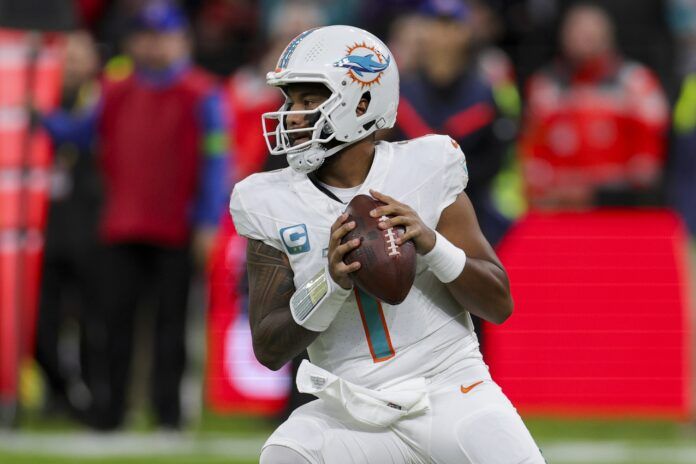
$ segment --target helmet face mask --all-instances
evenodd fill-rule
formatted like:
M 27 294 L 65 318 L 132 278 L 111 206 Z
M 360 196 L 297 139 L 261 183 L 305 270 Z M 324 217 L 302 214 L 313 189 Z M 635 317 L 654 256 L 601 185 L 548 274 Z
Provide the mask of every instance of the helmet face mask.
M 280 58 L 276 70 L 267 74 L 267 83 L 283 89 L 294 84 L 322 84 L 329 90 L 330 96 L 315 109 L 290 111 L 292 101 L 284 90 L 286 101 L 278 111 L 266 113 L 262 116 L 263 133 L 271 155 L 286 155 L 290 166 L 301 173 L 308 173 L 318 168 L 325 158 L 362 139 L 379 129 L 393 127 L 398 103 L 398 70 L 387 47 L 373 35 L 360 29 L 346 26 L 330 26 L 307 31 L 301 34 L 290 43 Z M 291 129 L 286 124 L 288 115 L 301 115 L 309 120 L 310 126 Z M 358 114 L 357 107 L 367 92 L 369 94 L 367 110 Z M 310 139 L 292 146 L 293 138 L 299 133 L 306 133 Z
M 339 95 L 334 93 L 314 109 L 306 110 L 290 110 L 292 102 L 285 91 L 286 101 L 278 111 L 265 113 L 262 116 L 263 133 L 269 150 L 272 155 L 280 155 L 303 150 L 315 143 L 323 144 L 335 139 L 335 128 L 329 116 L 340 104 Z M 287 118 L 291 115 L 301 115 L 311 122 L 310 126 L 292 129 L 287 126 Z M 306 132 L 311 139 L 294 146 L 292 143 L 293 135 Z M 275 127 L 271 126 L 270 121 L 274 121 Z

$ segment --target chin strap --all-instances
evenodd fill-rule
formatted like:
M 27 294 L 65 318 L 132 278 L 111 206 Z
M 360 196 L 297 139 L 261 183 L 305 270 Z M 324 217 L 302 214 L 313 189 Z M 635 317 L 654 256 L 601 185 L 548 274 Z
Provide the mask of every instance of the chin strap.
M 354 144 L 365 138 L 363 138 L 350 142 L 345 142 L 327 149 L 322 145 L 318 143 L 313 144 L 309 147 L 294 153 L 290 150 L 287 154 L 288 164 L 296 171 L 303 174 L 308 174 L 318 169 L 323 163 L 325 159 Z

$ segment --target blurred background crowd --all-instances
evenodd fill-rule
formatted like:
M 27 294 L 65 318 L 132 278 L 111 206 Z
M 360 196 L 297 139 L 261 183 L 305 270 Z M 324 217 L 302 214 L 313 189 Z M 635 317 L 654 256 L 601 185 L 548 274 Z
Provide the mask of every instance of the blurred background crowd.
M 181 393 L 187 358 L 187 321 L 199 319 L 204 302 L 200 290 L 218 227 L 227 220 L 226 203 L 234 182 L 252 173 L 284 166 L 284 159 L 268 157 L 260 126 L 260 115 L 282 105 L 281 94 L 265 85 L 264 77 L 289 41 L 305 29 L 328 24 L 349 24 L 364 28 L 383 38 L 393 53 L 401 75 L 401 97 L 396 128 L 379 136 L 393 141 L 433 133 L 450 134 L 461 146 L 467 157 L 470 179 L 468 190 L 486 237 L 497 245 L 516 219 L 528 211 L 581 211 L 599 207 L 640 207 L 671 206 L 681 213 L 693 235 L 696 229 L 696 0 L 379 0 L 73 0 L 81 29 L 67 34 L 61 109 L 37 116 L 54 141 L 56 152 L 51 178 L 51 195 L 35 354 L 46 382 L 45 412 L 67 412 L 96 429 L 111 430 L 123 425 L 135 357 L 142 307 L 152 307 L 139 353 L 152 362 L 148 377 L 152 410 L 158 427 L 176 429 L 182 426 Z

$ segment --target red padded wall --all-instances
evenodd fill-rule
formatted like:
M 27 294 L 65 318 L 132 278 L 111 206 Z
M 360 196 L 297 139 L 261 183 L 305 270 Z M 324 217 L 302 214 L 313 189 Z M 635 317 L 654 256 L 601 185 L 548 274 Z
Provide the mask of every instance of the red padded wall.
M 685 417 L 691 406 L 688 295 L 687 240 L 685 232 L 677 216 L 667 211 L 611 211 L 527 216 L 517 224 L 497 250 L 510 276 L 515 308 L 513 315 L 503 326 L 487 326 L 485 355 L 495 379 L 518 408 L 526 412 L 597 415 L 613 414 Z

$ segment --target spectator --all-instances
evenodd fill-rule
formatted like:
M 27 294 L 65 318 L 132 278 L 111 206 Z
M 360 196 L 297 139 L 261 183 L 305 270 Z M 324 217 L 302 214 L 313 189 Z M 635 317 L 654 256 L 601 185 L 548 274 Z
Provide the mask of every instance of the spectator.
M 57 139 L 55 146 L 55 155 L 51 178 L 50 203 L 46 234 L 36 341 L 36 359 L 44 374 L 47 387 L 46 401 L 47 411 L 59 412 L 66 410 L 82 414 L 89 403 L 89 396 L 85 394 L 85 381 L 89 386 L 88 357 L 98 350 L 98 332 L 91 327 L 94 318 L 93 309 L 96 304 L 95 253 L 97 246 L 97 221 L 101 192 L 94 158 L 90 155 L 93 148 L 88 139 L 74 141 Z M 92 37 L 82 30 L 68 35 L 66 41 L 61 111 L 76 114 L 92 111 L 99 98 L 99 87 L 96 79 L 99 67 L 99 59 Z M 44 124 L 51 132 L 59 131 L 62 118 L 45 117 Z M 66 352 L 66 346 L 80 347 Z
M 474 56 L 481 71 L 486 77 L 487 81 L 491 84 L 495 100 L 502 113 L 515 122 L 519 119 L 521 108 L 520 98 L 516 85 L 516 77 L 514 67 L 508 55 L 500 48 L 496 44 L 502 33 L 502 23 L 494 11 L 488 4 L 486 0 L 470 0 L 471 17 L 472 48 L 475 52 Z M 514 138 L 511 133 L 508 138 L 512 140 Z
M 370 31 L 379 37 L 386 37 L 390 32 L 393 36 L 393 23 L 398 20 L 405 14 L 418 10 L 419 6 L 423 0 L 382 0 L 378 1 L 368 0 L 360 0 L 358 3 L 358 17 L 363 28 Z
M 481 229 L 490 243 L 495 244 L 502 238 L 510 222 L 498 211 L 493 202 L 491 192 L 492 181 L 500 171 L 512 133 L 505 134 L 496 129 L 505 118 L 497 104 L 488 75 L 482 70 L 478 58 L 473 52 L 471 7 L 459 0 L 426 0 L 419 11 L 423 14 L 422 36 L 423 40 L 419 71 L 402 82 L 397 121 L 397 138 L 415 138 L 431 133 L 448 134 L 459 144 L 466 155 L 469 174 L 467 193 L 474 206 Z M 485 349 L 480 318 L 472 317 L 481 347 Z
M 584 208 L 597 205 L 637 205 L 657 202 L 665 151 L 665 131 L 668 120 L 667 102 L 659 83 L 651 71 L 642 65 L 624 60 L 615 49 L 612 22 L 604 10 L 591 4 L 580 4 L 570 9 L 564 20 L 560 39 L 563 50 L 559 59 L 534 75 L 529 83 L 525 124 L 521 145 L 521 150 L 528 197 L 532 207 L 537 209 Z
M 512 134 L 502 134 L 494 128 L 502 116 L 494 97 L 491 84 L 479 66 L 476 57 L 471 54 L 471 9 L 460 0 L 428 0 L 423 3 L 421 11 L 426 18 L 423 23 L 423 51 L 419 73 L 402 81 L 397 128 L 401 137 L 413 138 L 432 133 L 448 134 L 458 142 L 466 154 L 469 168 L 469 182 L 467 192 L 475 208 L 482 230 L 490 242 L 495 244 L 503 235 L 510 223 L 494 208 L 490 193 L 491 182 L 500 170 L 507 146 Z
M 208 0 L 204 2 L 196 2 L 200 4 L 194 20 L 195 46 L 196 61 L 205 68 L 220 75 L 227 75 L 234 71 L 253 57 L 252 52 L 258 47 L 259 25 L 260 19 L 259 2 L 255 0 Z
M 616 42 L 621 50 L 630 58 L 645 64 L 658 75 L 663 85 L 670 90 L 673 83 L 672 77 L 674 46 L 667 22 L 668 12 L 667 5 L 670 0 L 486 0 L 492 3 L 497 3 L 506 20 L 507 28 L 506 46 L 513 58 L 522 82 L 526 82 L 532 73 L 551 59 L 556 51 L 555 41 L 550 38 L 557 36 L 561 21 L 574 6 L 590 3 L 601 7 L 617 22 L 615 33 Z
M 108 367 L 108 376 L 94 392 L 95 427 L 112 430 L 121 424 L 124 416 L 133 342 L 134 322 L 137 309 L 144 296 L 154 296 L 156 300 L 153 345 L 152 400 L 158 425 L 165 428 L 179 428 L 181 421 L 179 389 L 185 365 L 185 330 L 192 247 L 201 262 L 207 254 L 229 193 L 226 183 L 226 126 L 221 93 L 213 78 L 191 64 L 186 21 L 181 11 L 169 1 L 157 0 L 145 3 L 131 20 L 125 49 L 134 64 L 134 72 L 119 80 L 106 80 L 100 105 L 89 117 L 73 121 L 70 134 L 87 133 L 98 135 L 105 190 L 105 202 L 100 223 L 100 237 L 102 244 L 100 306 L 107 331 L 108 347 L 101 362 Z
M 696 183 L 696 126 L 696 73 L 692 73 L 684 81 L 681 93 L 674 110 L 674 138 L 672 147 L 669 183 L 669 194 L 671 202 L 683 216 L 692 236 L 696 237 Z
M 523 191 L 521 171 L 516 153 L 515 146 L 512 142 L 517 136 L 521 112 L 521 99 L 517 86 L 516 73 L 511 60 L 505 51 L 496 45 L 503 33 L 503 23 L 489 0 L 470 0 L 472 12 L 472 46 L 479 69 L 491 86 L 496 104 L 502 117 L 496 124 L 495 130 L 498 137 L 508 142 L 506 153 L 502 168 L 493 181 L 492 194 L 497 209 L 506 217 L 513 220 L 520 216 L 526 209 Z
M 403 80 L 411 78 L 413 74 L 419 72 L 419 68 L 423 52 L 421 48 L 425 38 L 422 37 L 423 29 L 422 25 L 423 21 L 423 17 L 415 12 L 402 14 L 395 18 L 390 28 L 389 37 L 387 43 L 388 47 L 391 51 L 398 66 L 400 77 Z

